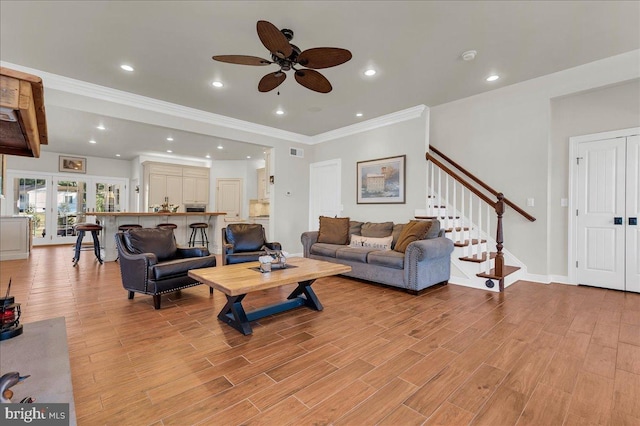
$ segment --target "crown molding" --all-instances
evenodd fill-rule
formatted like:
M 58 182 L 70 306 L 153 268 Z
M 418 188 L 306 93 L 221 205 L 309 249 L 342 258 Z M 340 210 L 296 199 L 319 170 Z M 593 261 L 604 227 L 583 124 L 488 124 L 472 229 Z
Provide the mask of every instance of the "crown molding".
M 371 119 L 362 122 L 316 135 L 311 137 L 311 144 L 316 144 L 329 141 L 370 130 L 417 118 L 421 116 L 428 107 L 424 104 L 420 105 Z
M 47 88 L 136 108 L 219 126 L 253 133 L 294 142 L 309 144 L 309 136 L 303 135 L 233 118 L 188 107 L 91 83 L 78 80 L 6 62 L 0 61 L 1 66 L 36 75 L 42 79 L 45 86 Z
M 219 126 L 303 144 L 312 145 L 336 139 L 374 129 L 420 117 L 427 107 L 420 105 L 313 136 L 309 136 L 270 127 L 192 108 L 87 82 L 3 61 L 0 61 L 0 66 L 36 75 L 42 78 L 45 87 L 63 92 L 134 108 L 140 109 Z

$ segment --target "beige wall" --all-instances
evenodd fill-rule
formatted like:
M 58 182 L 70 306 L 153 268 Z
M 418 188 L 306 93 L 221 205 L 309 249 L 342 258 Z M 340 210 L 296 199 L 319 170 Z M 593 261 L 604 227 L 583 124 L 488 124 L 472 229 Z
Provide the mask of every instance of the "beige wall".
M 549 194 L 549 268 L 551 275 L 562 276 L 568 275 L 568 209 L 560 206 L 561 198 L 569 198 L 569 137 L 635 127 L 640 127 L 640 79 L 635 79 L 630 81 L 577 94 L 551 99 L 551 130 L 549 163 L 550 167 L 549 174 L 550 183 Z

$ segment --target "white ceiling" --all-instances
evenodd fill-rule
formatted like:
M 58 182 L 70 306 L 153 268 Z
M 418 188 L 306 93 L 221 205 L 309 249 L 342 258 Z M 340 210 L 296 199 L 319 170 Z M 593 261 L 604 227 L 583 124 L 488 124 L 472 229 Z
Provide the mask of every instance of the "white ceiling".
M 0 1 L 0 60 L 42 71 L 296 133 L 312 136 L 418 105 L 433 106 L 640 48 L 640 1 L 432 1 L 224 1 Z M 167 134 L 174 136 L 174 155 L 200 157 L 209 151 L 216 159 L 238 159 L 261 154 L 263 147 L 222 140 L 223 151 L 214 148 L 222 141 L 215 138 L 47 105 L 47 119 L 50 143 L 44 150 L 93 156 L 130 158 L 141 153 L 161 153 L 168 149 Z M 325 95 L 302 88 L 291 74 L 276 92 L 258 93 L 257 83 L 264 74 L 275 71 L 277 66 L 255 67 L 214 62 L 212 55 L 239 54 L 270 58 L 256 33 L 256 22 L 261 19 L 296 32 L 292 42 L 303 50 L 313 47 L 339 47 L 351 50 L 354 58 L 345 64 L 320 71 L 333 84 L 333 91 Z M 469 63 L 460 59 L 462 51 L 477 50 L 477 58 Z M 133 65 L 136 72 L 126 73 L 118 67 L 124 62 Z M 370 66 L 379 72 L 370 79 L 362 74 Z M 502 78 L 491 84 L 484 79 L 493 72 Z M 210 87 L 214 79 L 226 84 L 221 90 Z M 103 121 L 108 130 L 100 133 L 94 127 Z M 278 117 L 273 112 L 282 107 L 287 114 Z M 97 138 L 98 144 L 88 145 L 89 138 Z

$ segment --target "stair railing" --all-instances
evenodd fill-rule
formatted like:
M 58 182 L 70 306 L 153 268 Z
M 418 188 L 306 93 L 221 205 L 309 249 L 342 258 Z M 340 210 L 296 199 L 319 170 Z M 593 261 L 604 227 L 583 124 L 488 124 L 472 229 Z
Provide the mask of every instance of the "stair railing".
M 529 221 L 535 221 L 536 219 L 491 187 L 445 155 L 432 145 L 426 154 L 429 202 L 427 208 L 428 216 L 441 218 L 444 227 L 451 230 L 451 238 L 457 246 L 463 247 L 463 259 L 483 264 L 484 272 L 476 275 L 498 280 L 500 292 L 504 290 L 504 278 L 507 274 L 505 269 L 503 248 L 504 244 L 503 217 L 505 206 L 509 206 Z M 492 209 L 497 217 L 496 226 L 496 250 L 495 257 L 487 248 L 484 252 L 481 245 L 487 242 L 482 239 L 482 234 L 490 235 Z M 452 213 L 444 215 L 443 210 L 448 204 L 452 209 Z M 491 258 L 494 258 L 494 270 L 491 271 Z M 466 218 L 469 226 L 465 226 L 462 218 Z M 474 239 L 474 220 L 476 220 L 475 235 Z M 483 219 L 487 221 L 484 229 Z

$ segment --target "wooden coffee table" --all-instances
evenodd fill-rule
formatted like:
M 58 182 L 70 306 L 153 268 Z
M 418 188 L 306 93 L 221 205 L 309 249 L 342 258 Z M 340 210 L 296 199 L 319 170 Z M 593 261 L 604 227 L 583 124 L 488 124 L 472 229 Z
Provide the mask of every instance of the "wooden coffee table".
M 287 263 L 290 267 L 283 269 L 275 269 L 267 274 L 254 269 L 259 267 L 259 262 L 252 262 L 190 270 L 188 276 L 222 292 L 226 295 L 227 303 L 218 315 L 218 319 L 228 324 L 245 335 L 251 334 L 252 330 L 249 323 L 267 316 L 304 306 L 320 311 L 324 308 L 311 287 L 314 281 L 319 278 L 350 272 L 352 267 L 324 261 L 296 257 L 287 259 Z M 282 302 L 247 312 L 243 308 L 242 301 L 247 294 L 256 291 L 274 288 L 293 283 L 298 283 L 298 287 Z

